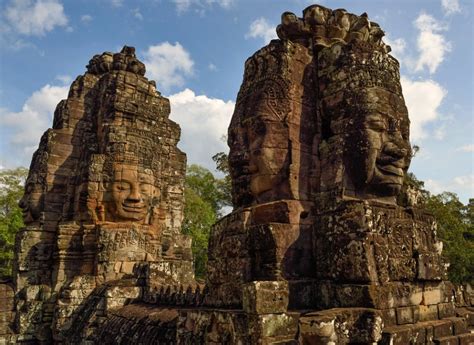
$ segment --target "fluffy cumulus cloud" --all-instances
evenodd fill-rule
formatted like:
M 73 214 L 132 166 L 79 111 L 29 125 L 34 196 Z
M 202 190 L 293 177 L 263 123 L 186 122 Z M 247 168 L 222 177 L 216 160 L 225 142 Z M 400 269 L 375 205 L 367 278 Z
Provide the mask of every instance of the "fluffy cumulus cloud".
M 426 68 L 431 74 L 436 72 L 441 63 L 445 60 L 447 53 L 451 51 L 451 45 L 441 33 L 447 29 L 446 26 L 438 21 L 433 17 L 425 13 L 421 13 L 414 22 L 415 26 L 419 31 L 417 42 L 417 47 L 419 54 L 414 66 L 416 72 L 422 71 Z
M 263 39 L 264 43 L 268 43 L 273 39 L 277 38 L 276 32 L 275 25 L 270 24 L 265 18 L 261 17 L 252 22 L 250 25 L 249 30 L 245 36 L 247 38 L 259 38 Z
M 62 3 L 57 0 L 38 0 L 34 1 L 30 0 L 12 0 L 6 8 L 4 13 L 6 20 L 12 29 L 16 32 L 23 35 L 44 36 L 47 32 L 51 31 L 58 26 L 67 26 L 68 22 L 68 18 L 66 17 Z
M 64 86 L 55 86 L 47 84 L 39 90 L 34 92 L 26 101 L 19 112 L 14 112 L 4 109 L 0 109 L 0 127 L 7 131 L 2 135 L 2 139 L 5 151 L 9 150 L 9 156 L 4 158 L 12 161 L 1 163 L 7 166 L 24 165 L 28 165 L 31 158 L 32 153 L 37 146 L 42 133 L 51 126 L 55 108 L 59 101 L 66 98 L 68 93 L 68 87 Z
M 445 12 L 446 15 L 451 15 L 456 13 L 460 13 L 461 11 L 460 5 L 458 0 L 441 0 L 442 7 Z
M 413 80 L 402 76 L 401 81 L 405 101 L 408 109 L 411 122 L 410 135 L 412 142 L 418 142 L 428 135 L 425 125 L 440 118 L 439 108 L 447 92 L 443 87 L 433 80 Z
M 211 170 L 215 170 L 215 165 L 211 158 L 217 152 L 227 151 L 227 145 L 222 141 L 222 137 L 227 134 L 227 129 L 235 106 L 234 102 L 209 97 L 205 95 L 196 95 L 190 88 L 170 96 L 171 112 L 170 118 L 181 126 L 182 132 L 181 139 L 179 146 L 183 151 L 187 153 L 189 165 L 195 163 L 206 167 Z
M 190 54 L 186 51 L 180 43 L 171 44 L 168 42 L 163 42 L 163 43 L 149 47 L 147 51 L 144 54 L 144 61 L 147 71 L 147 76 L 151 79 L 156 81 L 158 89 L 166 93 L 173 87 L 178 87 L 183 85 L 186 77 L 192 76 L 194 72 L 194 62 L 191 58 Z

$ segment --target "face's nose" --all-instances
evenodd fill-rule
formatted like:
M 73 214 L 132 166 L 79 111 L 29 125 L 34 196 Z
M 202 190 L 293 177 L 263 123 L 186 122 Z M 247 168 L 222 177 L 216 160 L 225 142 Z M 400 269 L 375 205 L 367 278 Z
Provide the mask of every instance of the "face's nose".
M 400 146 L 396 143 L 394 142 L 390 142 L 385 144 L 383 151 L 383 153 L 399 159 L 406 157 L 408 153 L 408 150 L 402 146 Z
M 130 192 L 130 193 L 127 198 L 127 201 L 135 202 L 139 202 L 143 200 L 142 199 L 138 184 L 134 184 L 131 189 Z

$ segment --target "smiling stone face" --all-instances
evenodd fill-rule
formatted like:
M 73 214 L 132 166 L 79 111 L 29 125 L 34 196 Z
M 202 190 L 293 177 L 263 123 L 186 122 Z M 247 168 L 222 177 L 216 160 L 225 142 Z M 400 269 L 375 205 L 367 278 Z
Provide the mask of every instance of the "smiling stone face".
M 378 101 L 378 95 L 385 94 L 383 89 L 367 93 L 365 106 L 369 109 L 366 113 L 362 113 L 358 119 L 350 126 L 345 146 L 345 155 L 348 167 L 348 172 L 356 190 L 370 196 L 396 196 L 400 192 L 405 174 L 408 168 L 410 160 L 410 145 L 408 139 L 408 118 L 403 113 L 397 112 L 393 107 L 380 107 Z
M 113 180 L 109 188 L 110 197 L 109 210 L 112 220 L 131 221 L 143 221 L 146 217 L 150 208 L 151 201 L 155 194 L 154 179 L 152 174 L 137 168 L 137 165 L 131 164 L 116 163 L 114 166 Z
M 373 199 L 393 204 L 401 190 L 404 178 L 410 163 L 411 155 L 411 147 L 409 141 L 409 125 L 408 112 L 402 93 L 399 77 L 399 64 L 395 59 L 387 54 L 384 46 L 355 41 L 350 45 L 335 43 L 327 48 L 321 48 L 318 54 L 318 67 L 320 71 L 320 86 L 322 125 L 321 159 L 328 168 L 322 169 L 322 191 L 337 190 L 336 194 L 350 198 Z M 340 66 L 336 70 L 330 66 Z

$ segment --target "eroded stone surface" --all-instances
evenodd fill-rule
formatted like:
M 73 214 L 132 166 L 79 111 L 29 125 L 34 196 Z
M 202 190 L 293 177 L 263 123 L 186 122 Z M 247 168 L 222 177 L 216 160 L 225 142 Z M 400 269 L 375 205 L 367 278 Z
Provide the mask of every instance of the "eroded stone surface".
M 93 298 L 106 282 L 134 278 L 126 285 L 135 292 L 129 294 L 122 288 L 115 294 L 105 296 L 108 304 L 104 310 L 123 305 L 127 300 L 141 298 L 142 288 L 137 285 L 145 265 L 150 265 L 153 283 L 191 283 L 194 279 L 192 268 L 191 241 L 180 230 L 183 214 L 183 194 L 186 157 L 177 147 L 180 134 L 179 126 L 168 118 L 170 110 L 169 100 L 160 95 L 154 83 L 145 78 L 145 66 L 136 58 L 134 47 L 124 47 L 120 53 L 105 53 L 94 56 L 87 66 L 87 72 L 73 82 L 67 99 L 60 102 L 55 112 L 53 128 L 46 131 L 33 158 L 23 198 L 19 204 L 23 208 L 26 228 L 19 232 L 16 244 L 16 327 L 19 334 L 32 336 L 42 342 L 62 341 L 69 330 L 88 320 L 78 319 L 76 314 L 85 308 L 94 308 Z
M 461 297 L 446 281 L 446 264 L 441 258 L 442 244 L 437 238 L 435 220 L 424 210 L 399 204 L 399 200 L 413 199 L 402 186 L 411 158 L 408 114 L 401 90 L 398 62 L 389 54 L 391 48 L 382 41 L 383 31 L 365 15 L 357 16 L 340 9 L 334 11 L 317 5 L 304 9 L 302 19 L 286 11 L 277 29 L 278 37 L 247 60 L 243 80 L 229 129 L 230 165 L 234 211 L 215 225 L 210 238 L 207 283 L 209 290 L 204 303 L 212 307 L 239 308 L 255 313 L 257 306 L 271 314 L 271 305 L 261 304 L 258 296 L 265 296 L 269 282 L 288 286 L 288 308 L 301 310 L 326 309 L 324 316 L 300 318 L 300 343 L 373 343 L 387 339 L 403 342 L 418 336 L 422 344 L 442 335 L 427 336 L 431 323 L 417 330 L 418 321 L 432 322 L 455 315 L 454 300 Z M 394 326 L 400 337 L 382 337 L 384 325 Z M 378 316 L 363 319 L 369 307 Z M 306 321 L 316 328 L 304 328 Z M 272 306 L 281 312 L 277 301 Z

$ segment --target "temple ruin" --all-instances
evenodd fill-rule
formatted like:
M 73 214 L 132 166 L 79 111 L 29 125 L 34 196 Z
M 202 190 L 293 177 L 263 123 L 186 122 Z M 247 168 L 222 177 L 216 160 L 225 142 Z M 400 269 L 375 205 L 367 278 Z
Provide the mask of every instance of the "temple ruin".
M 17 236 L 13 286 L 0 285 L 6 307 L 0 322 L 0 343 L 53 344 L 474 344 L 474 296 L 461 287 L 449 283 L 433 216 L 403 196 L 403 184 L 410 162 L 409 119 L 400 84 L 399 65 L 382 39 L 384 31 L 364 13 L 358 16 L 341 9 L 333 10 L 315 4 L 304 9 L 302 18 L 285 11 L 277 28 L 278 37 L 246 60 L 244 75 L 228 133 L 230 171 L 232 179 L 233 211 L 213 225 L 209 245 L 206 284 L 194 280 L 191 239 L 181 233 L 186 156 L 176 147 L 181 133 L 178 125 L 169 119 L 170 103 L 145 76 L 145 65 L 136 58 L 134 47 L 124 47 L 120 53 L 104 53 L 91 58 L 86 72 L 72 83 L 67 100 L 58 103 L 52 128 L 46 131 L 33 157 L 21 205 L 26 226 Z

